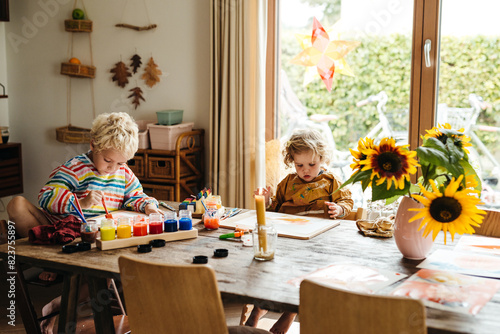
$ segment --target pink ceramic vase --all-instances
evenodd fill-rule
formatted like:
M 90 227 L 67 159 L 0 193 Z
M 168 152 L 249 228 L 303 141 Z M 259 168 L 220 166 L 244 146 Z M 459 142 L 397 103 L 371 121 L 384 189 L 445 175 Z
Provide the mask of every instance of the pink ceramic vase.
M 402 199 L 397 212 L 394 227 L 394 237 L 398 248 L 405 258 L 413 260 L 420 260 L 425 259 L 433 244 L 432 233 L 430 233 L 425 239 L 422 234 L 424 229 L 418 231 L 422 219 L 419 219 L 410 223 L 407 221 L 412 217 L 419 212 L 409 211 L 410 208 L 420 208 L 424 207 L 421 203 L 406 196 L 402 198 Z

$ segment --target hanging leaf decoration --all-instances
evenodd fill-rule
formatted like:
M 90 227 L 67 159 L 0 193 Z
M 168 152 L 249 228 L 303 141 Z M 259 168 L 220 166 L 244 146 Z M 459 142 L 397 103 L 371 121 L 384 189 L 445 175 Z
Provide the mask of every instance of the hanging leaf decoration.
M 135 106 L 135 110 L 140 104 L 140 102 L 141 98 L 144 102 L 145 100 L 142 95 L 143 93 L 143 92 L 140 87 L 136 87 L 129 90 L 129 91 L 133 92 L 127 97 L 129 98 L 133 97 L 132 104 L 136 105 Z
M 145 69 L 145 73 L 142 75 L 142 79 L 144 79 L 146 83 L 147 86 L 151 88 L 160 81 L 160 77 L 159 77 L 162 73 L 160 69 L 158 69 L 158 65 L 154 62 L 153 58 L 151 57 Z
M 141 58 L 139 55 L 135 54 L 135 56 L 134 54 L 130 60 L 132 61 L 130 66 L 132 67 L 132 70 L 134 74 L 137 73 L 138 68 L 142 65 Z
M 112 78 L 113 81 L 117 81 L 118 86 L 124 88 L 127 83 L 129 82 L 127 78 L 127 77 L 131 77 L 132 75 L 128 70 L 128 68 L 124 63 L 120 61 L 120 62 L 116 63 L 114 68 L 110 70 L 111 73 L 115 73 L 113 77 Z

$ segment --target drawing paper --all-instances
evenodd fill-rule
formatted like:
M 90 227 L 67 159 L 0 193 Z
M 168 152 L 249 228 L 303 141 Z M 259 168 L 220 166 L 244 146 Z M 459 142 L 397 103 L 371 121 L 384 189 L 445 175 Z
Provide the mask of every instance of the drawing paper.
M 367 293 L 373 293 L 386 287 L 401 279 L 407 277 L 407 275 L 387 270 L 375 268 L 349 263 L 332 264 L 327 267 L 319 269 L 309 274 L 289 280 L 288 283 L 300 288 L 301 280 L 308 279 L 338 288 L 351 291 Z
M 470 275 L 496 278 L 500 278 L 500 257 L 486 255 L 470 252 L 462 252 L 438 249 L 417 266 L 419 268 L 424 268 L 428 269 L 452 271 Z
M 272 212 L 266 212 L 266 222 L 271 222 L 277 231 L 279 236 L 303 239 L 309 239 L 334 227 L 340 224 L 339 220 L 328 219 L 312 217 L 301 216 Z M 256 210 L 251 210 L 249 211 L 235 216 L 229 219 L 224 220 L 220 222 L 220 227 L 230 228 L 234 229 L 237 225 L 252 230 L 256 224 Z
M 428 307 L 467 314 L 476 315 L 487 302 L 493 297 L 500 287 L 500 281 L 496 280 L 479 277 L 464 275 L 452 272 L 446 271 L 426 269 L 421 269 L 394 289 L 390 294 L 396 296 L 403 296 L 422 300 L 424 304 Z
M 500 255 L 500 238 L 489 237 L 473 235 L 465 235 L 460 238 L 458 243 L 455 247 L 455 251 L 470 252 L 468 251 L 487 254 L 492 255 Z

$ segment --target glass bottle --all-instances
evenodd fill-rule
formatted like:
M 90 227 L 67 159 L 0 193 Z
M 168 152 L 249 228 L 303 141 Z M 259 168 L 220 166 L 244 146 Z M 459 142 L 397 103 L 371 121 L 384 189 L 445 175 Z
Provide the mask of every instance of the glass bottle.
M 176 214 L 176 212 L 170 211 L 166 212 L 165 211 L 164 231 L 167 232 L 176 232 L 178 229 L 178 224 Z
M 117 238 L 130 238 L 132 235 L 132 227 L 131 222 L 129 217 L 120 217 L 118 219 L 117 234 Z
M 100 232 L 101 236 L 101 240 L 104 241 L 114 240 L 116 236 L 115 233 L 116 232 L 113 219 L 102 219 L 101 222 Z
M 217 208 L 217 203 L 215 202 L 209 202 L 207 205 L 207 209 L 204 215 L 204 227 L 209 230 L 214 230 L 219 228 L 220 220 L 219 212 Z
M 253 240 L 254 257 L 256 260 L 263 261 L 272 260 L 274 257 L 276 248 L 278 232 L 271 223 L 268 222 L 264 225 L 256 224 L 252 232 Z
M 179 213 L 179 230 L 191 230 L 192 228 L 192 214 L 190 210 L 180 210 Z

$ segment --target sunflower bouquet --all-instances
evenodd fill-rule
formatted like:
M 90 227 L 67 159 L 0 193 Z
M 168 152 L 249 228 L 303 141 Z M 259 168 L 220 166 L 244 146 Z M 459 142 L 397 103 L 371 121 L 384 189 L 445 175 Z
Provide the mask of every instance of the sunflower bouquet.
M 425 227 L 423 234 L 425 238 L 433 230 L 433 241 L 442 229 L 445 233 L 446 244 L 446 231 L 450 233 L 453 241 L 455 234 L 474 233 L 473 226 L 479 226 L 484 218 L 485 212 L 479 209 L 480 200 L 481 182 L 470 162 L 467 147 L 471 146 L 469 137 L 463 133 L 463 129 L 455 130 L 448 124 L 444 124 L 427 131 L 423 138 L 423 143 L 414 152 L 408 149 L 409 145 L 397 145 L 393 138 L 383 138 L 377 145 L 372 138 L 359 139 L 357 150 L 350 150 L 354 159 L 351 165 L 353 174 L 341 187 L 360 181 L 363 191 L 371 187 L 371 201 L 386 200 L 386 204 L 390 204 L 402 196 L 406 195 L 422 203 L 423 209 L 412 209 L 417 212 L 409 222 L 422 218 L 419 230 Z M 417 167 L 421 168 L 421 174 L 416 185 L 411 183 L 411 176 L 417 172 Z

